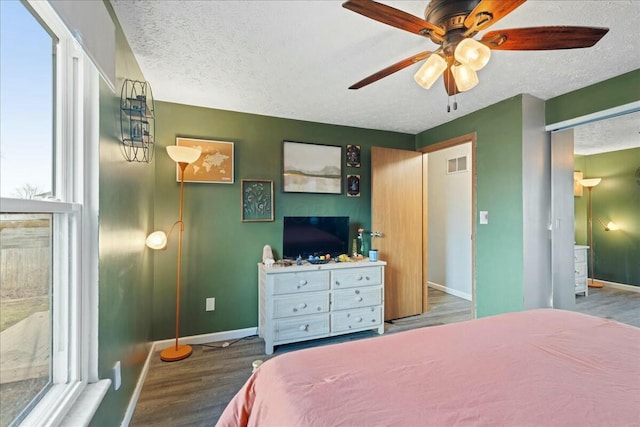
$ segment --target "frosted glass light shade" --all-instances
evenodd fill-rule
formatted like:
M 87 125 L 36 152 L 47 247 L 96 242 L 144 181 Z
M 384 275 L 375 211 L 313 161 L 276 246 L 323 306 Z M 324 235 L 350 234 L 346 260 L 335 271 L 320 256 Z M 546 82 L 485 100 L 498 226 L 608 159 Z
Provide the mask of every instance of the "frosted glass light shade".
M 150 248 L 156 250 L 164 249 L 167 245 L 167 235 L 162 231 L 155 231 L 148 236 L 146 240 L 146 245 Z
M 194 148 L 183 146 L 167 146 L 167 152 L 171 159 L 178 163 L 185 163 L 189 164 L 195 162 L 200 156 L 202 150 Z
M 588 188 L 597 186 L 601 181 L 601 178 L 592 178 L 588 179 L 584 179 L 579 181 L 579 182 L 583 187 L 587 187 Z
M 446 61 L 438 54 L 432 54 L 425 62 L 416 73 L 414 76 L 414 80 L 422 87 L 428 90 L 444 71 L 447 67 Z
M 473 69 L 463 64 L 455 65 L 450 68 L 454 77 L 457 88 L 460 92 L 463 92 L 471 89 L 477 85 L 479 81 L 476 73 Z
M 475 71 L 482 69 L 488 62 L 491 56 L 491 50 L 485 45 L 471 38 L 466 38 L 459 43 L 456 47 L 454 54 L 455 59 Z

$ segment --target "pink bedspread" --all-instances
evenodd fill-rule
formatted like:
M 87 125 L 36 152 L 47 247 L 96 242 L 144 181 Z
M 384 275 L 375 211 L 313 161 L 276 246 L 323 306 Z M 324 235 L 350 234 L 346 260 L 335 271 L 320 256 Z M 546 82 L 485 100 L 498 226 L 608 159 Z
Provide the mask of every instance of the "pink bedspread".
M 402 333 L 283 354 L 265 362 L 252 376 L 226 408 L 217 426 L 299 427 L 306 426 L 535 426 L 640 426 L 640 329 L 608 320 L 560 310 L 532 310 L 441 326 L 423 328 Z

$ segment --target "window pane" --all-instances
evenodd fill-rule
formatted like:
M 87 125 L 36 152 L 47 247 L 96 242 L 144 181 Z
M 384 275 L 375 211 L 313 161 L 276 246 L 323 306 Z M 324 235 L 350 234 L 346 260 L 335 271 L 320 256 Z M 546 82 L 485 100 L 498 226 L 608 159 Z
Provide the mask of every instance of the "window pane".
M 51 244 L 52 228 L 52 214 L 0 214 L 0 414 L 0 426 L 6 426 L 22 412 L 49 385 L 51 377 L 50 365 L 52 348 L 51 341 L 51 312 L 50 303 L 52 252 Z
M 51 195 L 53 188 L 53 86 L 54 64 L 53 39 L 21 2 L 14 0 L 0 0 L 0 7 L 0 197 L 31 198 Z

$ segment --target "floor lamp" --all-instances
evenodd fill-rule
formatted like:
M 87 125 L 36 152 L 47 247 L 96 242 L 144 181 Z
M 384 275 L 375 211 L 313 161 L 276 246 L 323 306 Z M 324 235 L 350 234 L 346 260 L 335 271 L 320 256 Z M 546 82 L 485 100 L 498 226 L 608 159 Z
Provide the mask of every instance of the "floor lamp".
M 590 255 L 591 271 L 591 279 L 588 285 L 590 287 L 597 288 L 601 288 L 604 286 L 600 283 L 594 281 L 595 275 L 594 253 L 595 251 L 593 240 L 593 226 L 592 203 L 592 189 L 596 186 L 601 182 L 601 178 L 591 178 L 589 179 L 584 179 L 580 181 L 580 184 L 588 190 L 588 212 L 589 234 Z
M 190 147 L 178 146 L 167 146 L 168 155 L 178 164 L 180 171 L 179 219 L 172 224 L 168 232 L 160 231 L 156 231 L 152 233 L 146 238 L 146 245 L 152 249 L 161 250 L 166 249 L 168 238 L 177 224 L 178 226 L 177 278 L 176 281 L 176 306 L 175 329 L 175 346 L 164 349 L 160 354 L 161 360 L 169 362 L 181 360 L 189 357 L 192 353 L 192 348 L 188 345 L 179 345 L 178 341 L 179 335 L 180 291 L 181 279 L 181 266 L 182 236 L 184 228 L 183 219 L 183 201 L 184 179 L 184 171 L 189 164 L 194 162 L 200 157 L 201 151 Z

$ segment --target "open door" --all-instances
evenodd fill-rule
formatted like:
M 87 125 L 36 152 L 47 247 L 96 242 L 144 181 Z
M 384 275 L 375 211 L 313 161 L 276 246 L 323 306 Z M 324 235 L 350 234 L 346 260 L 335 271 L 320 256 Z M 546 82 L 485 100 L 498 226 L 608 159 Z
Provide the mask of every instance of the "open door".
M 387 262 L 385 273 L 385 321 L 423 313 L 423 253 L 422 153 L 410 151 L 377 147 L 372 147 L 371 153 L 372 231 L 381 233 L 382 237 L 372 239 L 372 247 L 379 250 L 379 259 Z

